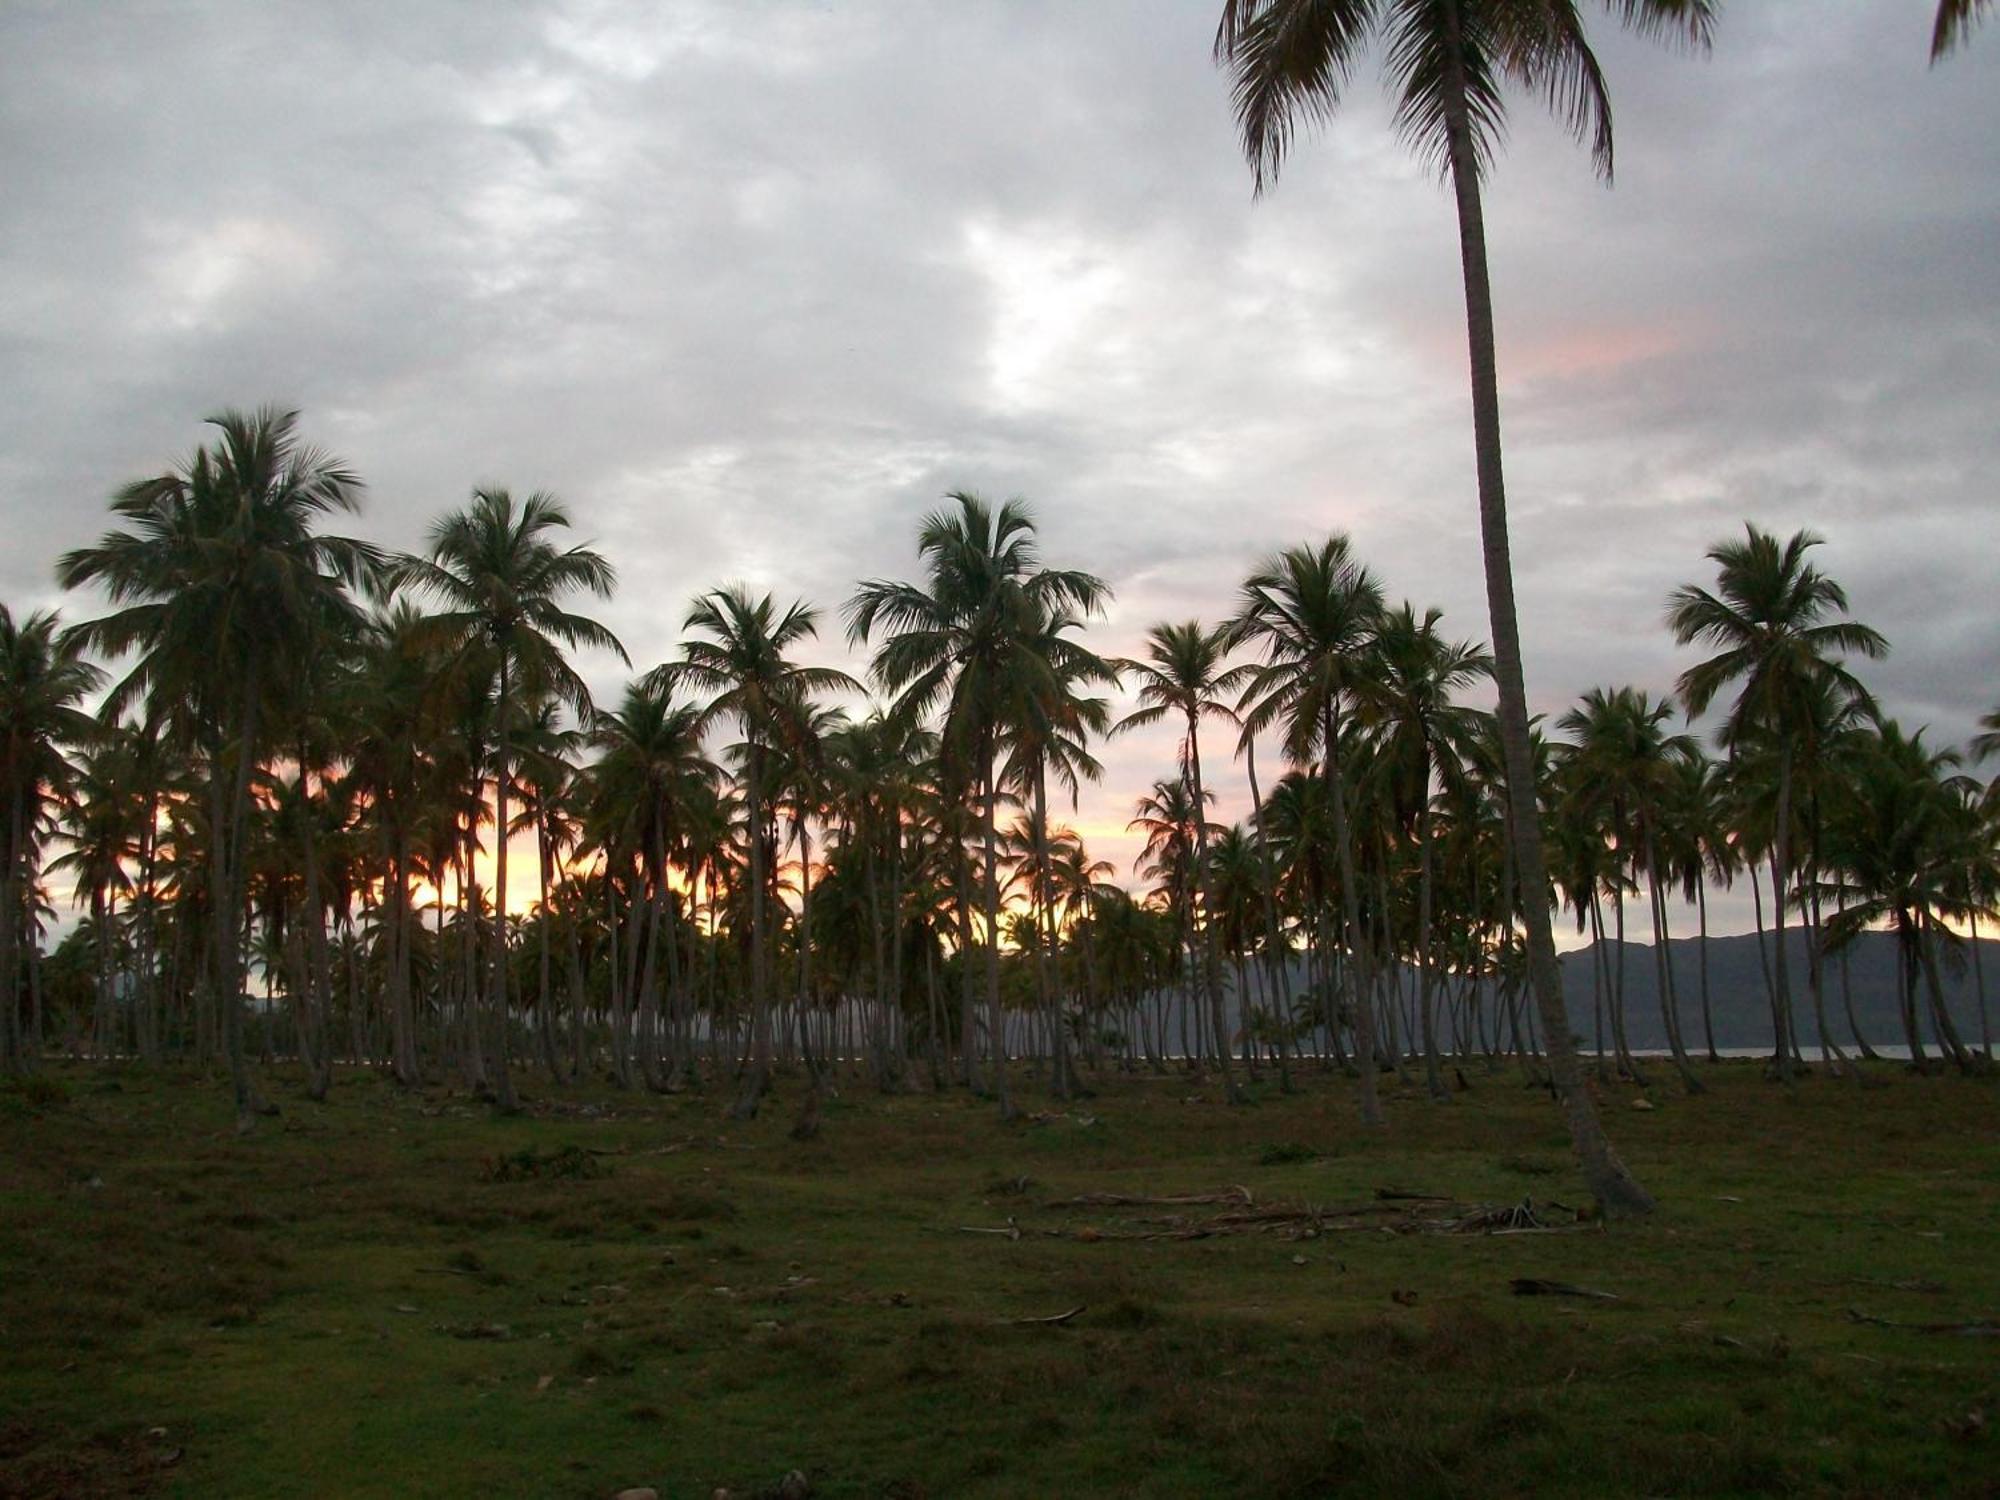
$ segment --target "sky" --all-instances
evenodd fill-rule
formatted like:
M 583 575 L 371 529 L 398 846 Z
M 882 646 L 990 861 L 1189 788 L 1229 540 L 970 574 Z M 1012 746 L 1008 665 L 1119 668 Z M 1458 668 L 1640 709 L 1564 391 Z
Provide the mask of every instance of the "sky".
M 1129 655 L 1154 621 L 1222 617 L 1262 556 L 1343 530 L 1395 599 L 1440 606 L 1455 634 L 1485 638 L 1457 242 L 1450 194 L 1397 140 L 1371 56 L 1329 128 L 1302 135 L 1274 188 L 1255 198 L 1212 47 L 1215 0 L 907 4 L 754 0 L 9 1 L 0 31 L 0 601 L 85 615 L 99 602 L 54 589 L 54 559 L 103 532 L 112 491 L 187 458 L 213 411 L 277 402 L 369 482 L 359 534 L 405 549 L 479 484 L 554 491 L 621 574 L 617 597 L 597 610 L 642 669 L 675 653 L 689 599 L 735 580 L 820 607 L 819 662 L 854 667 L 839 611 L 861 577 L 916 577 L 915 528 L 950 489 L 1030 501 L 1048 563 L 1098 572 L 1117 595 L 1091 645 Z M 1688 663 L 1661 624 L 1669 589 L 1713 577 L 1703 551 L 1745 524 L 1823 534 L 1817 557 L 1894 651 L 1864 674 L 1889 713 L 1958 744 L 2000 696 L 2000 26 L 1928 68 L 1930 0 L 1735 0 L 1704 59 L 1626 36 L 1590 6 L 1616 120 L 1616 186 L 1525 96 L 1486 195 L 1516 573 L 1531 706 L 1554 717 L 1588 687 L 1629 682 L 1661 694 Z M 1171 731 L 1120 737 L 1071 821 L 1126 870 L 1132 801 L 1173 768 Z M 1204 751 L 1221 818 L 1241 817 L 1248 796 L 1220 741 Z M 581 663 L 596 692 L 615 699 L 628 674 L 612 658 Z M 1717 931 L 1748 928 L 1747 898 L 1712 905 Z

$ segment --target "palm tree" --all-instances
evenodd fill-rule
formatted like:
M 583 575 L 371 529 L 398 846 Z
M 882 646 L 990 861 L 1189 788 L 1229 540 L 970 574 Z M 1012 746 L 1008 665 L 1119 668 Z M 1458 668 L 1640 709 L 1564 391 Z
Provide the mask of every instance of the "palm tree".
M 1375 1078 L 1377 1052 L 1372 998 L 1373 968 L 1360 914 L 1360 898 L 1343 755 L 1363 661 L 1383 612 L 1383 591 L 1373 574 L 1353 556 L 1348 537 L 1336 534 L 1317 547 L 1294 547 L 1264 561 L 1245 583 L 1239 611 L 1230 624 L 1231 641 L 1259 646 L 1265 661 L 1251 670 L 1243 697 L 1244 724 L 1254 731 L 1281 723 L 1288 755 L 1300 765 L 1310 761 L 1316 748 L 1326 788 L 1336 852 L 1345 962 L 1341 970 L 1355 1035 L 1360 1078 L 1360 1114 L 1366 1126 L 1384 1123 Z
M 1617 995 L 1622 1007 L 1624 957 L 1623 870 L 1642 871 L 1648 884 L 1656 975 L 1664 1027 L 1676 1068 L 1690 1094 L 1706 1091 L 1689 1064 L 1681 1037 L 1668 943 L 1660 828 L 1678 786 L 1679 766 L 1696 752 L 1691 737 L 1665 733 L 1664 725 L 1675 715 L 1671 701 L 1654 701 L 1642 689 L 1624 688 L 1588 690 L 1579 706 L 1565 714 L 1557 726 L 1576 740 L 1568 765 L 1579 811 L 1599 828 L 1616 852 L 1612 875 L 1617 914 Z
M 1206 819 L 1207 805 L 1196 803 L 1187 778 L 1157 781 L 1148 795 L 1139 799 L 1126 830 L 1145 833 L 1146 840 L 1135 863 L 1135 871 L 1155 884 L 1155 896 L 1173 920 L 1177 969 L 1184 961 L 1188 978 L 1185 1003 L 1180 1009 L 1183 1043 L 1188 1037 L 1188 1018 L 1195 990 L 1197 850 L 1206 846 L 1207 835 L 1215 829 Z M 1196 1053 L 1185 1044 L 1182 1050 L 1190 1066 L 1197 1062 Z
M 1939 0 L 1932 39 L 1931 60 L 1934 64 L 1953 51 L 1967 39 L 1973 26 L 1984 19 L 1992 4 L 1992 0 Z
M 928 574 L 926 584 L 864 580 L 846 607 L 850 642 L 865 644 L 880 626 L 888 633 L 875 652 L 870 671 L 884 691 L 896 695 L 896 710 L 918 721 L 942 710 L 941 749 L 948 766 L 963 768 L 962 784 L 983 802 L 986 986 L 996 1085 L 1003 1118 L 1016 1113 L 1007 1091 L 999 967 L 999 900 L 996 760 L 1010 713 L 1025 702 L 1049 699 L 1078 647 L 1048 627 L 1057 615 L 1095 616 L 1109 599 L 1109 588 L 1093 574 L 1041 567 L 1032 516 L 1023 502 L 1009 499 L 996 510 L 974 494 L 955 491 L 947 497 L 956 508 L 933 511 L 919 527 L 918 550 Z
M 1069 794 L 1072 811 L 1076 808 L 1082 780 L 1099 780 L 1103 769 L 1087 749 L 1089 737 L 1107 734 L 1110 724 L 1108 703 L 1083 691 L 1091 685 L 1116 685 L 1119 669 L 1067 637 L 1082 621 L 1060 609 L 1045 619 L 1040 638 L 1029 646 L 1032 653 L 1050 666 L 1047 674 L 1027 674 L 1017 683 L 1018 695 L 1006 714 L 1005 759 L 999 779 L 1029 804 L 1027 857 L 1033 868 L 1035 972 L 1042 1008 L 1058 1016 L 1053 1038 L 1055 1094 L 1068 1099 L 1077 1089 L 1060 1005 L 1052 994 L 1051 956 L 1056 940 L 1046 900 L 1051 884 L 1047 780 L 1052 770 Z
M 391 1077 L 407 1088 L 422 1082 L 410 974 L 416 944 L 410 889 L 433 728 L 429 686 L 440 662 L 425 646 L 422 618 L 408 601 L 399 601 L 370 620 L 359 643 L 360 658 L 352 682 L 351 775 L 366 804 L 381 845 L 383 898 L 387 902 L 384 986 L 390 1033 Z
M 1887 642 L 1872 628 L 1843 617 L 1849 605 L 1843 588 L 1806 559 L 1808 551 L 1823 540 L 1809 531 L 1799 531 L 1781 544 L 1774 535 L 1747 524 L 1744 540 L 1719 542 L 1706 553 L 1719 569 L 1716 592 L 1686 584 L 1671 594 L 1667 619 L 1678 644 L 1704 643 L 1717 653 L 1681 674 L 1677 689 L 1691 717 L 1701 715 L 1728 684 L 1742 684 L 1719 734 L 1733 758 L 1762 740 L 1775 754 L 1775 820 L 1770 855 L 1774 908 L 1774 1024 L 1778 1035 L 1773 1064 L 1780 1078 L 1790 1078 L 1790 997 L 1785 945 L 1786 899 L 1792 877 L 1793 783 L 1801 757 L 1813 753 L 1812 727 L 1827 717 L 1824 708 L 1829 693 L 1863 706 L 1871 702 L 1865 689 L 1835 657 L 1846 652 L 1877 660 L 1887 653 Z
M 538 491 L 518 503 L 505 488 L 481 488 L 466 508 L 445 516 L 431 528 L 428 558 L 407 558 L 401 566 L 403 580 L 443 601 L 444 609 L 427 621 L 431 635 L 448 643 L 467 670 L 493 676 L 495 879 L 489 1009 L 499 1030 L 494 1060 L 497 1101 L 504 1111 L 519 1108 L 508 1068 L 507 882 L 511 729 L 519 694 L 530 700 L 552 696 L 582 719 L 590 710 L 589 690 L 565 658 L 565 649 L 606 649 L 630 664 L 617 638 L 599 622 L 563 609 L 561 599 L 578 590 L 609 599 L 615 584 L 615 569 L 601 554 L 584 546 L 560 548 L 549 534 L 570 528 L 570 516 L 555 496 Z
M 643 948 L 644 965 L 637 988 L 640 1071 L 657 1087 L 656 1047 L 659 1018 L 656 985 L 662 952 L 675 1029 L 669 1072 L 692 1073 L 692 1061 L 680 1048 L 685 1029 L 679 1025 L 678 920 L 669 888 L 668 868 L 672 852 L 682 837 L 684 813 L 695 790 L 712 785 L 719 771 L 703 752 L 702 735 L 707 716 L 694 706 L 673 703 L 671 693 L 656 686 L 629 686 L 619 709 L 594 714 L 589 737 L 601 755 L 593 770 L 594 785 L 607 810 L 627 823 L 629 844 L 637 850 L 640 885 L 634 893 L 635 919 L 641 893 L 646 901 L 644 929 L 636 919 L 630 925 L 635 953 Z M 625 1017 L 614 1021 L 614 1063 L 622 1081 L 628 1082 Z M 614 1004 L 625 994 L 616 975 L 612 976 Z
M 1913 1064 L 1922 1070 L 1927 1064 L 1918 1029 L 1915 1002 L 1919 978 L 1925 982 L 1934 1037 L 1960 1070 L 1971 1070 L 1974 1055 L 1962 1044 L 1942 996 L 1938 972 L 1938 949 L 1960 943 L 1950 924 L 1966 922 L 1972 913 L 1960 875 L 1964 785 L 1953 773 L 1960 758 L 1953 752 L 1932 752 L 1924 745 L 1922 730 L 1907 736 L 1893 720 L 1883 720 L 1874 732 L 1866 734 L 1855 758 L 1855 773 L 1833 818 L 1839 851 L 1832 891 L 1843 907 L 1828 925 L 1833 943 L 1841 947 L 1875 923 L 1886 922 L 1897 939 L 1902 1017 Z
M 1383 616 L 1376 629 L 1372 655 L 1373 670 L 1358 685 L 1362 721 L 1380 738 L 1380 764 L 1391 781 L 1391 799 L 1405 830 L 1414 822 L 1419 850 L 1418 956 L 1420 972 L 1419 1005 L 1429 1090 L 1436 1099 L 1450 1098 L 1440 1076 L 1432 1008 L 1434 973 L 1432 930 L 1434 873 L 1433 780 L 1454 784 L 1486 717 L 1475 708 L 1454 702 L 1454 694 L 1491 674 L 1491 655 L 1471 643 L 1450 641 L 1439 632 L 1442 612 L 1432 607 L 1419 622 L 1409 602 Z
M 1971 752 L 1974 758 L 1981 761 L 2000 754 L 2000 707 L 1982 716 L 1980 723 L 1981 732 L 1971 742 Z
M 732 1111 L 737 1119 L 753 1117 L 768 1086 L 771 1061 L 771 993 L 767 906 L 770 899 L 767 832 L 766 761 L 774 745 L 797 740 L 810 717 L 813 695 L 859 688 L 850 676 L 834 669 L 805 666 L 791 661 L 786 653 L 817 633 L 817 612 L 800 601 L 779 614 L 769 594 L 757 600 L 740 584 L 706 593 L 694 600 L 683 626 L 702 635 L 684 642 L 682 659 L 656 668 L 647 683 L 662 686 L 681 684 L 716 695 L 703 711 L 703 724 L 727 717 L 741 728 L 749 849 L 750 979 L 753 1037 L 752 1064 Z
M 249 414 L 228 411 L 209 420 L 219 435 L 182 468 L 126 486 L 113 500 L 112 511 L 128 525 L 60 558 L 56 578 L 65 589 L 99 582 L 115 607 L 111 614 L 76 627 L 82 642 L 111 657 L 137 652 L 137 661 L 111 691 L 105 711 L 114 714 L 143 692 L 158 716 L 186 722 L 203 747 L 209 782 L 210 904 L 215 960 L 211 977 L 221 1011 L 241 1131 L 265 1107 L 243 1060 L 240 1015 L 243 967 L 243 875 L 253 769 L 269 733 L 266 709 L 312 664 L 319 640 L 359 633 L 361 615 L 352 590 L 380 584 L 383 557 L 367 543 L 314 530 L 329 514 L 359 509 L 361 482 L 344 464 L 298 438 L 297 413 L 265 408 Z
M 1715 1044 L 1709 976 L 1709 943 L 1706 890 L 1711 881 L 1730 886 L 1736 869 L 1735 855 L 1730 846 L 1724 813 L 1723 788 L 1715 763 L 1695 743 L 1677 765 L 1667 864 L 1668 875 L 1680 883 L 1682 898 L 1697 908 L 1699 985 L 1705 1048 L 1709 1063 L 1721 1060 Z
M 1153 724 L 1172 714 L 1183 728 L 1177 754 L 1195 807 L 1207 807 L 1198 730 L 1203 717 L 1235 724 L 1236 714 L 1218 695 L 1240 683 L 1249 669 L 1224 667 L 1232 639 L 1228 625 L 1207 630 L 1197 620 L 1155 624 L 1147 633 L 1145 658 L 1118 662 L 1120 669 L 1136 676 L 1140 706 L 1117 723 L 1117 733 Z M 1202 907 L 1205 938 L 1203 973 L 1212 1014 L 1216 1058 L 1231 1103 L 1243 1099 L 1230 1069 L 1228 1039 L 1218 959 L 1216 914 L 1212 894 L 1206 819 L 1197 820 L 1193 894 Z
M 30 920 L 28 902 L 38 883 L 36 829 L 44 820 L 50 795 L 67 781 L 70 771 L 62 747 L 89 744 L 98 728 L 78 704 L 101 686 L 102 672 L 83 658 L 79 636 L 61 630 L 57 614 L 35 611 L 19 621 L 0 603 L 0 804 L 0 952 L 0 1069 L 15 1075 L 34 1066 L 37 1048 L 23 1045 L 20 1022 L 20 935 Z
M 1592 1191 L 1610 1212 L 1645 1212 L 1652 1201 L 1618 1161 L 1582 1088 L 1568 1034 L 1548 909 L 1540 896 L 1547 884 L 1533 790 L 1528 717 L 1508 541 L 1491 291 L 1480 183 L 1497 150 L 1506 112 L 1501 88 L 1506 81 L 1546 96 L 1574 135 L 1589 138 L 1595 164 L 1608 181 L 1612 167 L 1611 106 L 1573 0 L 1524 5 L 1508 0 L 1397 0 L 1225 0 L 1215 51 L 1235 69 L 1234 104 L 1259 191 L 1273 179 L 1290 146 L 1297 119 L 1324 120 L 1336 110 L 1352 67 L 1372 37 L 1381 34 L 1387 68 L 1399 94 L 1397 119 L 1406 138 L 1450 176 L 1457 211 L 1468 330 L 1480 519 L 1514 854 L 1524 888 L 1530 971 L 1550 1050 L 1551 1073 Z M 1706 46 L 1714 13 L 1711 0 L 1608 0 L 1609 8 L 1628 26 Z

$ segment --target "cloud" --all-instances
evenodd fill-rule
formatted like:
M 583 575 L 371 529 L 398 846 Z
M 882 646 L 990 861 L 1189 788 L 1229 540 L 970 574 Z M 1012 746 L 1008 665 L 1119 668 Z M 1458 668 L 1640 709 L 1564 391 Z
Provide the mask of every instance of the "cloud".
M 672 652 L 688 598 L 728 579 L 821 604 L 824 660 L 851 663 L 836 612 L 857 578 L 908 573 L 916 521 L 950 487 L 1032 499 L 1051 561 L 1096 570 L 1119 590 L 1099 647 L 1129 653 L 1153 619 L 1218 616 L 1260 554 L 1344 528 L 1398 596 L 1441 605 L 1456 632 L 1485 634 L 1452 201 L 1396 140 L 1369 65 L 1330 128 L 1302 141 L 1273 191 L 1254 203 L 1210 47 L 1212 3 L 976 6 L 527 3 L 17 5 L 0 16 L 0 518 L 0 598 L 48 603 L 53 557 L 101 531 L 109 492 L 184 455 L 215 408 L 281 400 L 372 482 L 369 534 L 408 547 L 477 481 L 556 490 L 623 574 L 607 616 L 642 665 Z M 1897 649 L 1870 677 L 1889 707 L 1955 741 L 2000 697 L 1991 585 L 2000 404 L 2000 37 L 1928 70 L 1921 15 L 1904 0 L 1777 0 L 1726 12 L 1712 59 L 1688 60 L 1607 31 L 1601 50 L 1619 112 L 1616 188 L 1524 98 L 1486 199 L 1499 328 L 1515 556 L 1532 697 L 1553 714 L 1589 685 L 1632 680 L 1661 692 L 1683 664 L 1659 626 L 1665 594 L 1745 519 L 1825 532 L 1824 561 Z M 1165 731 L 1115 742 L 1081 819 L 1111 829 L 1172 755 Z M 1226 815 L 1243 804 L 1216 749 Z M 614 664 L 588 662 L 594 684 L 616 691 Z

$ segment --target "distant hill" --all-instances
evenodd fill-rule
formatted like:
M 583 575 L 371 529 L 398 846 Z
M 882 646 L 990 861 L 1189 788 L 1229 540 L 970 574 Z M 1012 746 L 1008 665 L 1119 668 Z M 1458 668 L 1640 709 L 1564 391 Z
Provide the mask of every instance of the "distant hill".
M 1716 1046 L 1723 1049 L 1771 1048 L 1772 1020 L 1756 934 L 1710 938 L 1708 964 Z M 1871 932 L 1860 935 L 1847 949 L 1846 983 L 1861 1032 L 1873 1046 L 1901 1046 L 1904 1041 L 1897 991 L 1895 940 L 1889 933 Z M 1652 945 L 1628 941 L 1624 946 L 1627 1038 L 1637 1052 L 1667 1050 Z M 1948 1009 L 1962 1041 L 1975 1048 L 1983 1037 L 1970 943 L 1942 956 L 1940 979 Z M 1688 938 L 1669 942 L 1685 1045 L 1698 1056 L 1705 1051 L 1700 995 L 1700 939 Z M 1595 1045 L 1592 993 L 1592 947 L 1561 954 L 1565 999 L 1575 1033 L 1588 1051 Z M 1800 1048 L 1817 1050 L 1819 1039 L 1808 982 L 1807 945 L 1803 932 L 1788 932 L 1789 975 Z M 1840 955 L 1829 955 L 1824 972 L 1825 1011 L 1834 1043 L 1852 1051 Z M 1989 1009 L 2000 1022 L 2000 941 L 1985 939 L 1979 945 L 1989 984 Z M 1169 1038 L 1178 1040 L 1183 998 L 1177 991 L 1166 997 Z M 1919 1031 L 1927 1051 L 1936 1046 L 1926 999 L 1918 994 Z M 1406 967 L 1401 977 L 1406 997 L 1416 993 L 1416 973 Z M 1295 960 L 1290 974 L 1295 987 L 1304 985 L 1304 965 Z M 1618 944 L 1602 944 L 1607 965 L 1616 965 Z M 1241 1022 L 1233 997 L 1228 1009 L 1232 1034 Z M 1763 951 L 1774 954 L 1775 943 L 1767 934 Z
M 1723 1048 L 1770 1047 L 1772 1023 L 1757 935 L 1710 938 L 1708 964 L 1716 1046 Z M 1904 1039 L 1897 992 L 1897 962 L 1893 935 L 1871 931 L 1858 937 L 1847 950 L 1846 979 L 1860 1031 L 1873 1044 L 1900 1044 Z M 1651 944 L 1624 944 L 1627 1035 L 1633 1049 L 1663 1050 L 1667 1043 L 1659 999 L 1655 959 Z M 1982 1028 L 1970 944 L 1941 956 L 1941 985 L 1951 1017 L 1966 1045 L 1977 1045 Z M 1685 938 L 1667 944 L 1685 1041 L 1691 1051 L 1702 1051 L 1699 938 Z M 1575 1034 L 1594 1046 L 1591 947 L 1562 955 L 1565 997 Z M 1788 970 L 1800 1047 L 1818 1047 L 1818 1031 L 1809 992 L 1806 935 L 1794 930 L 1787 935 Z M 1843 991 L 1841 956 L 1829 954 L 1824 969 L 1825 1010 L 1833 1042 L 1852 1049 Z M 1989 1010 L 2000 1001 L 2000 942 L 1982 938 L 1980 958 L 1987 973 Z M 1920 1035 L 1928 1049 L 1935 1041 L 1921 988 L 1918 997 Z M 1602 944 L 1606 967 L 1617 963 L 1617 943 Z M 1763 952 L 1774 956 L 1775 943 L 1767 934 Z

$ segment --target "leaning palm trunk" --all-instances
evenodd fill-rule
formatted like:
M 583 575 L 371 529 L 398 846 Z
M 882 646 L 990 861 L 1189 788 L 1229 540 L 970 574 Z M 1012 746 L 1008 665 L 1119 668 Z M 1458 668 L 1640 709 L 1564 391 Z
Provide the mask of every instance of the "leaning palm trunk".
M 1971 1058 L 1959 1035 L 1943 996 L 1938 969 L 1935 936 L 1920 926 L 1918 940 L 1926 993 L 1940 1049 L 1962 1073 L 1971 1071 Z
M 1514 854 L 1522 886 L 1530 976 L 1544 1030 L 1551 1077 L 1590 1189 L 1609 1213 L 1645 1213 L 1654 1201 L 1624 1167 L 1603 1130 L 1579 1072 L 1566 1014 L 1549 916 L 1549 890 L 1536 797 L 1506 516 L 1492 304 L 1475 152 L 1463 66 L 1463 43 L 1456 0 L 1446 0 L 1451 75 L 1446 93 L 1448 161 L 1457 207 L 1467 315 L 1482 546 L 1494 649 L 1499 721 Z

